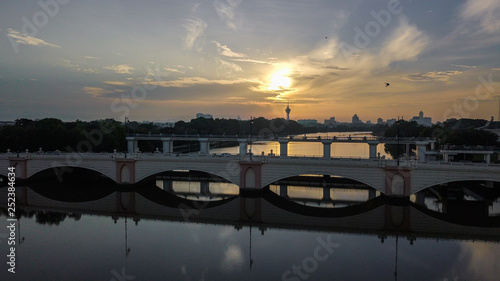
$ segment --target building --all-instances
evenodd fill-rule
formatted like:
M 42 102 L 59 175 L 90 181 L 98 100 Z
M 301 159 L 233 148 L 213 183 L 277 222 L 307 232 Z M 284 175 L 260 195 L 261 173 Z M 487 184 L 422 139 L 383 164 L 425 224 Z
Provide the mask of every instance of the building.
M 356 115 L 358 114 L 354 114 L 354 116 L 352 118 L 352 124 L 358 124 L 362 123 L 358 116 Z
M 199 117 L 203 118 L 208 119 L 213 119 L 213 116 L 210 114 L 197 113 L 196 116 L 196 118 L 201 118 Z
M 378 118 L 377 121 L 377 125 L 383 125 L 384 123 L 383 119 L 382 118 Z
M 298 120 L 297 123 L 305 127 L 314 127 L 318 125 L 318 124 L 317 120 L 313 119 L 300 119 L 302 120 Z
M 335 117 L 330 117 L 330 119 L 325 119 L 324 121 L 324 125 L 329 126 L 335 126 L 337 124 L 337 120 L 336 122 Z
M 387 125 L 391 126 L 395 123 L 396 123 L 397 120 L 393 118 L 391 119 L 389 119 L 386 121 Z
M 421 110 L 419 113 L 419 116 L 415 116 L 409 121 L 413 121 L 417 122 L 418 125 L 421 125 L 429 127 L 432 126 L 432 122 L 431 117 L 424 117 L 424 114 Z
M 286 120 L 289 121 L 290 119 L 290 115 L 291 109 L 289 108 L 289 104 L 287 104 L 287 109 L 286 107 L 285 111 L 287 115 Z

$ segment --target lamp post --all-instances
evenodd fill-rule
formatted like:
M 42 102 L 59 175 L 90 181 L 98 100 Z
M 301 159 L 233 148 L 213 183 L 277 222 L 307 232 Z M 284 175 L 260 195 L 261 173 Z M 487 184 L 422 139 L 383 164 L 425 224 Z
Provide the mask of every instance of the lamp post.
M 249 153 L 250 151 L 250 161 L 252 161 L 252 142 L 253 126 L 253 118 L 251 115 L 250 120 L 250 134 L 249 139 L 250 149 Z
M 396 123 L 397 123 L 397 136 L 396 134 L 397 142 L 397 164 L 398 168 L 400 164 L 399 153 L 399 148 L 400 150 L 399 145 L 399 136 L 400 132 L 399 130 L 400 120 L 398 115 L 398 119 Z

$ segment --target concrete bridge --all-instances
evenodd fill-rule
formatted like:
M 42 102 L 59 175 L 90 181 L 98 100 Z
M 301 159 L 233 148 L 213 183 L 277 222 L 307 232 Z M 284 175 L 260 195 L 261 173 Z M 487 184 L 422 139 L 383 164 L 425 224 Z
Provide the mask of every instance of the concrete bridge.
M 268 229 L 284 229 L 377 235 L 382 241 L 389 235 L 397 235 L 405 237 L 412 243 L 416 238 L 449 239 L 491 241 L 500 242 L 499 232 L 500 228 L 498 218 L 493 217 L 477 218 L 468 221 L 463 219 L 459 221 L 449 218 L 444 214 L 428 211 L 415 204 L 400 206 L 387 205 L 381 196 L 358 206 L 327 209 L 307 207 L 292 203 L 270 192 L 256 198 L 235 197 L 215 202 L 206 202 L 185 200 L 155 187 L 148 187 L 138 192 L 114 192 L 94 201 L 86 202 L 66 202 L 45 197 L 27 187 L 16 188 L 17 208 L 29 212 L 44 211 L 106 216 L 114 220 L 125 218 L 133 219 L 137 225 L 142 220 L 152 220 L 201 223 L 217 225 L 231 225 L 238 229 L 247 226 L 258 227 L 263 234 Z M 0 193 L 1 198 L 6 198 L 7 188 L 1 188 Z M 7 200 L 0 202 L 0 207 L 6 208 Z
M 331 143 L 366 143 L 369 147 L 369 159 L 377 159 L 377 145 L 382 143 L 387 144 L 398 144 L 405 145 L 406 154 L 410 155 L 410 144 L 416 145 L 417 149 L 417 158 L 424 162 L 427 154 L 427 148 L 430 144 L 430 149 L 434 150 L 435 140 L 428 138 L 391 138 L 368 136 L 358 137 L 360 136 L 335 136 L 329 137 L 319 136 L 313 137 L 305 135 L 301 136 L 289 136 L 285 137 L 257 135 L 258 136 L 249 136 L 204 135 L 173 135 L 138 134 L 127 136 L 127 153 L 139 152 L 139 141 L 162 141 L 162 153 L 166 155 L 173 153 L 174 141 L 182 141 L 199 142 L 200 146 L 200 154 L 206 155 L 210 154 L 210 144 L 217 142 L 237 142 L 239 145 L 239 154 L 243 156 L 247 154 L 249 144 L 253 142 L 266 141 L 275 141 L 279 143 L 280 147 L 279 156 L 288 156 L 288 144 L 291 142 L 319 142 L 323 144 L 323 158 L 327 159 L 331 157 Z
M 41 171 L 52 170 L 59 177 L 69 174 L 76 168 L 80 168 L 95 171 L 107 177 L 120 184 L 134 184 L 157 175 L 166 171 L 183 170 L 200 171 L 222 178 L 237 185 L 243 190 L 257 190 L 282 179 L 303 174 L 330 175 L 348 178 L 370 186 L 386 195 L 409 196 L 434 185 L 457 181 L 467 181 L 474 180 L 492 182 L 500 182 L 500 165 L 494 164 L 483 164 L 448 162 L 419 162 L 415 160 L 405 160 L 401 161 L 380 159 L 346 159 L 315 157 L 295 157 L 281 156 L 277 157 L 263 156 L 234 155 L 230 157 L 215 157 L 203 154 L 178 156 L 171 154 L 164 155 L 160 153 L 64 153 L 56 155 L 29 153 L 16 154 L 12 153 L 0 154 L 0 175 L 6 176 L 8 172 L 8 167 L 15 167 L 16 177 L 20 179 L 28 179 Z

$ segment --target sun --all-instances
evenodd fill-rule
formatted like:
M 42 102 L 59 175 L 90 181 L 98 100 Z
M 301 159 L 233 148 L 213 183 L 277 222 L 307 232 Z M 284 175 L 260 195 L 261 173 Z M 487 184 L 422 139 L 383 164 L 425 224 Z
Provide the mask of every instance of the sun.
M 291 80 L 288 76 L 289 72 L 289 69 L 284 69 L 276 72 L 272 74 L 269 80 L 269 84 L 268 89 L 271 90 L 281 90 L 289 88 L 291 84 Z

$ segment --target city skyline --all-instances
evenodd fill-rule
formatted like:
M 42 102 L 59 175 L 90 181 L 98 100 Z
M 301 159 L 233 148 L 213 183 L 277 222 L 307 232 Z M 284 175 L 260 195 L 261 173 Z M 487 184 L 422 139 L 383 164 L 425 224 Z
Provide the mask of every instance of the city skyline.
M 355 113 L 363 120 L 389 119 L 404 115 L 408 120 L 421 110 L 435 122 L 453 118 L 498 118 L 500 62 L 500 18 L 500 2 L 488 0 L 477 1 L 467 0 L 445 3 L 430 1 L 319 1 L 310 2 L 218 0 L 203 3 L 194 1 L 168 2 L 153 0 L 137 2 L 48 0 L 25 2 L 7 0 L 0 13 L 0 120 L 58 118 L 65 121 L 110 118 L 121 120 L 126 116 L 132 120 L 189 120 L 199 112 L 208 112 L 218 118 L 261 116 L 267 118 L 286 118 L 285 107 L 290 103 L 290 120 L 313 119 L 322 120 L 335 116 L 338 121 L 349 121 Z

